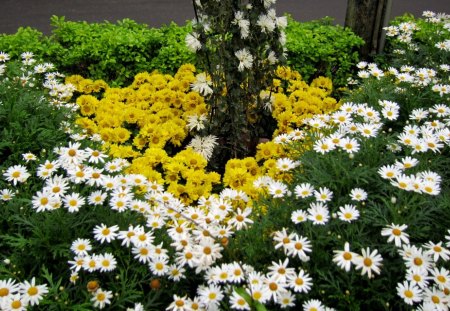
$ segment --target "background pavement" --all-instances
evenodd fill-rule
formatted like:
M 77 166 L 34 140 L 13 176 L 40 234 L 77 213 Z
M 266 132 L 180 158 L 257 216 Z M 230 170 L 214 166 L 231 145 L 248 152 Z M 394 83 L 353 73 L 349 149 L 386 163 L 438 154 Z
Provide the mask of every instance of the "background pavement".
M 0 0 L 0 33 L 12 34 L 16 32 L 19 27 L 31 26 L 48 35 L 51 31 L 50 20 L 51 15 L 65 16 L 66 20 L 94 22 L 101 22 L 105 20 L 112 22 L 126 18 L 132 19 L 140 23 L 144 23 L 152 27 L 158 27 L 173 21 L 180 25 L 193 18 L 194 14 L 191 0 L 52 0 Z M 277 0 L 277 15 L 289 12 L 297 21 L 307 21 L 329 16 L 334 18 L 336 24 L 344 25 L 347 0 Z M 450 14 L 450 0 L 393 0 L 391 18 L 408 12 L 420 17 L 424 10 L 428 10 Z

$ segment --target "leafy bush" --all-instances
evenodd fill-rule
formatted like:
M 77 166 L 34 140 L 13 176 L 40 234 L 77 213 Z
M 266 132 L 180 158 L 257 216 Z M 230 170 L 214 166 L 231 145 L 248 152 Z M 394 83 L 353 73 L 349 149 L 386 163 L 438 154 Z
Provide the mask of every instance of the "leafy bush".
M 37 30 L 27 26 L 26 28 L 20 27 L 16 33 L 11 35 L 5 34 L 0 34 L 0 51 L 7 51 L 12 58 L 18 58 L 23 51 L 33 52 L 34 58 L 41 61 L 51 59 L 52 55 L 58 52 L 58 45 L 48 37 Z
M 159 30 L 163 39 L 160 48 L 157 52 L 157 55 L 153 57 L 147 70 L 157 70 L 163 73 L 175 74 L 177 70 L 181 65 L 189 63 L 194 64 L 196 63 L 195 53 L 192 53 L 187 47 L 185 43 L 185 37 L 192 29 L 190 22 L 183 26 L 179 26 L 173 22 L 168 25 L 160 27 Z
M 138 72 L 148 70 L 150 62 L 157 54 L 161 46 L 162 37 L 160 32 L 155 29 L 150 29 L 144 24 L 139 24 L 129 19 L 125 19 L 114 24 L 108 22 L 100 23 L 75 22 L 65 21 L 64 17 L 52 16 L 51 23 L 53 27 L 51 39 L 59 44 L 60 48 L 54 56 L 55 61 L 61 71 L 68 72 L 75 72 L 96 79 L 104 79 L 108 81 L 115 81 L 115 84 L 121 84 L 131 79 Z
M 357 48 L 363 44 L 363 40 L 352 32 L 350 29 L 331 24 L 332 20 L 327 18 L 309 22 L 297 22 L 288 16 L 288 25 L 286 29 L 287 43 L 286 41 L 287 55 L 287 62 L 290 67 L 300 72 L 304 79 L 308 81 L 319 76 L 324 76 L 332 78 L 334 84 L 340 87 L 347 85 L 347 80 L 351 75 L 353 66 L 358 62 L 359 58 Z

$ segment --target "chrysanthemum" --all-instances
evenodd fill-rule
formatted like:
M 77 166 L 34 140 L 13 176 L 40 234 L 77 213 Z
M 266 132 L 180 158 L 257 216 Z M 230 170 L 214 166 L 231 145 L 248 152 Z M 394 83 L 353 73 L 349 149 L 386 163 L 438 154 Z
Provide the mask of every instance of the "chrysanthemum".
M 66 192 L 69 188 L 69 183 L 68 179 L 60 175 L 56 175 L 46 180 L 45 187 L 42 192 L 49 192 L 54 196 L 58 198 L 62 197 Z
M 191 84 L 191 89 L 199 93 L 203 96 L 205 96 L 209 95 L 213 93 L 213 89 L 211 87 L 212 83 L 210 77 L 208 77 L 206 73 L 203 72 L 196 75 L 196 81 L 192 83 Z
M 36 210 L 36 212 L 41 212 L 51 210 L 59 201 L 60 200 L 47 190 L 48 191 L 40 191 L 35 194 L 32 198 L 32 208 Z
M 288 190 L 287 185 L 279 181 L 273 181 L 268 185 L 268 189 L 270 196 L 271 194 L 273 198 L 281 198 L 285 196 L 287 194 Z
M 394 241 L 396 247 L 401 247 L 402 243 L 407 244 L 409 244 L 409 235 L 405 232 L 404 231 L 409 227 L 405 224 L 401 225 L 397 225 L 393 223 L 392 224 L 382 229 L 381 234 L 383 236 L 388 236 L 388 242 L 390 242 Z
M 152 273 L 157 276 L 165 276 L 168 271 L 169 266 L 168 265 L 168 259 L 164 257 L 158 256 L 155 258 L 151 258 L 149 263 L 149 267 Z
M 96 226 L 93 231 L 95 239 L 101 243 L 111 243 L 112 240 L 115 240 L 118 234 L 117 232 L 120 228 L 116 225 L 109 227 L 105 224 L 101 224 Z
M 238 208 L 236 212 L 233 216 L 228 222 L 228 224 L 234 226 L 237 230 L 241 230 L 242 228 L 246 229 L 248 225 L 254 223 L 252 222 L 254 221 L 247 217 L 251 214 L 252 210 L 252 209 L 248 207 L 247 207 L 243 210 L 239 208 Z
M 289 263 L 289 258 L 285 258 L 284 261 L 278 260 L 280 261 L 276 262 L 272 261 L 272 263 L 268 268 L 267 276 L 269 277 L 273 277 L 283 282 L 287 282 L 287 280 L 295 275 L 295 269 L 291 267 L 288 267 Z
M 82 264 L 83 269 L 88 271 L 89 272 L 93 272 L 100 269 L 100 264 L 98 259 L 99 259 L 98 255 L 94 254 L 90 255 L 88 255 L 81 258 L 83 259 Z
M 112 271 L 116 268 L 117 264 L 117 261 L 114 256 L 110 253 L 105 253 L 100 255 L 99 254 L 98 259 L 100 272 L 108 272 Z
M 287 171 L 291 170 L 295 168 L 300 164 L 298 161 L 294 161 L 288 158 L 279 158 L 276 163 L 276 167 L 281 171 Z
M 355 188 L 351 190 L 350 194 L 350 198 L 355 201 L 364 201 L 367 199 L 367 195 L 368 196 L 366 191 L 360 188 Z
M 214 148 L 218 145 L 217 141 L 217 137 L 213 135 L 208 135 L 203 137 L 196 135 L 191 141 L 187 146 L 187 147 L 191 147 L 192 149 L 200 154 L 207 160 L 209 160 L 213 154 Z
M 7 279 L 3 280 L 0 280 L 0 305 L 8 298 L 18 293 L 19 291 L 19 284 L 15 284 L 17 283 L 12 279 Z
M 295 186 L 294 191 L 296 197 L 305 198 L 313 195 L 314 191 L 314 187 L 311 184 L 307 183 L 303 183 Z
M 293 257 L 298 256 L 300 260 L 304 261 L 308 261 L 310 257 L 306 254 L 311 252 L 312 251 L 311 247 L 312 247 L 311 243 L 306 237 L 300 236 L 295 235 L 291 242 L 287 245 L 286 250 L 287 255 Z
M 291 220 L 294 224 L 298 224 L 307 220 L 307 214 L 305 211 L 301 210 L 295 210 L 297 211 L 293 211 L 291 215 Z
M 371 273 L 379 274 L 383 259 L 376 249 L 371 252 L 369 248 L 365 248 L 367 249 L 362 249 L 362 255 L 356 257 L 354 261 L 356 270 L 361 270 L 361 274 L 363 275 L 367 274 L 368 278 L 372 278 L 374 275 Z
M 30 305 L 32 306 L 37 305 L 39 304 L 40 300 L 42 300 L 44 295 L 48 293 L 48 289 L 46 284 L 40 285 L 36 285 L 35 282 L 35 278 L 33 277 L 31 281 L 32 282 L 25 281 L 20 285 L 20 289 L 19 290 L 22 295 L 22 298 L 25 303 Z
M 402 283 L 398 283 L 397 288 L 397 295 L 403 299 L 405 303 L 410 304 L 408 305 L 413 305 L 414 303 L 422 301 L 422 291 L 420 288 L 413 284 L 408 282 L 409 281 L 405 281 Z
M 406 266 L 414 271 L 418 271 L 423 272 L 428 271 L 432 264 L 432 258 L 420 248 L 414 247 L 409 247 L 411 248 L 406 248 L 407 252 L 401 252 L 404 261 Z
M 94 307 L 98 307 L 99 309 L 103 309 L 105 306 L 110 304 L 111 302 L 111 300 L 110 300 L 113 296 L 112 292 L 110 291 L 106 291 L 100 288 L 93 293 L 93 296 L 91 300 L 94 304 Z
M 286 228 L 282 228 L 282 230 L 280 231 L 275 231 L 273 234 L 273 240 L 276 242 L 275 249 L 281 248 L 282 247 L 284 251 L 287 251 L 287 249 L 292 240 L 295 238 L 296 234 L 294 233 L 288 233 Z
M 62 199 L 63 202 L 65 207 L 67 208 L 70 213 L 78 212 L 81 207 L 85 204 L 85 198 L 83 197 L 78 193 L 70 193 L 72 194 L 65 195 Z
M 251 284 L 250 289 L 251 298 L 255 301 L 256 301 L 263 304 L 269 300 L 270 298 L 270 293 L 268 290 L 267 286 L 265 286 L 261 284 Z
M 349 222 L 349 223 L 359 218 L 360 213 L 359 212 L 356 208 L 356 206 L 350 204 L 346 204 L 343 206 L 339 207 L 339 212 L 337 212 L 337 214 L 340 220 L 347 222 Z
M 327 223 L 329 219 L 329 211 L 327 207 L 322 202 L 319 202 L 315 203 L 311 203 L 310 206 L 307 211 L 308 213 L 308 219 L 313 222 L 314 225 L 323 225 Z
M 11 183 L 15 186 L 18 183 L 24 183 L 30 176 L 30 175 L 27 171 L 26 167 L 21 165 L 15 165 L 10 167 L 9 167 L 3 175 L 7 181 Z
M 244 69 L 251 69 L 253 65 L 253 57 L 250 53 L 246 48 L 236 51 L 235 54 L 235 55 L 239 61 L 238 70 L 240 71 L 244 71 Z
M 190 51 L 195 53 L 197 51 L 201 49 L 202 45 L 200 41 L 199 40 L 199 34 L 195 32 L 189 34 L 187 34 L 185 38 L 185 42 L 187 47 Z
M 318 202 L 326 202 L 331 201 L 331 200 L 333 197 L 333 192 L 329 189 L 325 187 L 321 187 L 317 190 L 315 190 L 313 194 Z
M 68 147 L 64 147 L 60 149 L 60 154 L 59 161 L 67 165 L 77 165 L 82 164 L 83 161 L 87 159 L 88 155 L 88 153 L 81 149 L 80 150 L 81 144 L 77 142 L 75 143 L 69 142 L 69 146 Z
M 18 293 L 19 294 L 10 295 L 5 298 L 2 302 L 0 306 L 1 306 L 2 310 L 13 311 L 26 311 L 28 306 L 27 302 L 25 301 L 23 296 L 22 295 Z
M 450 271 L 442 267 L 439 269 L 435 267 L 432 271 L 431 269 L 431 275 L 433 276 L 433 280 L 438 287 L 442 290 L 450 288 Z
M 96 149 L 86 148 L 85 151 L 87 154 L 89 163 L 93 163 L 97 164 L 100 163 L 104 163 L 108 156 L 100 151 Z
M 325 307 L 322 303 L 322 302 L 316 299 L 311 299 L 306 301 L 302 304 L 303 310 L 304 311 L 325 311 Z
M 322 139 L 318 140 L 314 143 L 313 149 L 317 152 L 323 154 L 327 153 L 335 149 L 335 146 L 331 139 L 327 138 L 326 139 Z
M 218 307 L 219 303 L 221 302 L 224 297 L 224 295 L 220 287 L 215 285 L 210 285 L 208 286 L 200 286 L 197 291 L 200 302 L 206 305 L 208 309 L 210 308 L 214 309 Z
M 132 250 L 133 255 L 134 253 L 134 258 L 138 260 L 140 261 L 138 262 L 145 263 L 150 262 L 151 259 L 153 255 L 152 252 L 152 247 L 149 245 L 143 245 L 145 246 L 137 247 L 133 247 Z
M 359 151 L 359 145 L 358 141 L 354 138 L 347 137 L 343 137 L 338 145 L 348 153 L 354 153 Z
M 342 269 L 343 269 L 348 272 L 350 271 L 351 266 L 354 262 L 358 255 L 355 253 L 350 251 L 350 246 L 348 242 L 347 241 L 344 245 L 344 250 L 335 250 L 332 252 L 336 255 L 334 255 L 332 260 Z
M 93 192 L 88 196 L 88 203 L 91 205 L 102 205 L 105 200 L 107 196 L 108 195 L 100 190 L 98 190 Z
M 134 228 L 133 233 L 134 231 L 134 235 L 131 237 L 131 241 L 134 246 L 139 247 L 149 245 L 151 245 L 154 240 L 154 238 L 151 232 L 145 232 L 143 228 L 139 227 L 140 228 Z
M 423 306 L 427 305 L 429 309 L 427 310 L 448 310 L 448 308 L 449 298 L 439 289 L 435 287 L 431 287 L 433 288 L 425 288 L 423 294 Z
M 88 252 L 92 250 L 92 246 L 89 240 L 87 239 L 83 239 L 79 238 L 74 241 L 73 241 L 70 249 L 73 252 L 78 256 L 84 256 L 88 255 Z
M 16 194 L 9 189 L 1 189 L 0 192 L 0 200 L 5 201 L 10 201 L 15 195 Z
M 448 261 L 450 258 L 450 250 L 443 246 L 443 242 L 441 241 L 437 243 L 431 242 L 431 241 L 427 243 L 422 246 L 426 249 L 425 253 L 431 255 L 429 256 L 433 256 L 433 259 L 436 263 L 440 258 L 444 261 Z
M 196 259 L 200 264 L 208 266 L 212 265 L 216 260 L 222 258 L 221 249 L 222 251 L 222 246 L 214 242 L 213 238 L 204 238 L 200 240 L 200 243 L 194 246 L 194 251 Z
M 230 298 L 230 306 L 232 309 L 239 310 L 251 310 L 250 306 L 246 300 L 239 294 L 235 291 L 234 290 Z
M 177 282 L 186 277 L 185 273 L 186 271 L 183 267 L 175 264 L 171 264 L 173 265 L 168 265 L 168 273 L 167 271 L 168 278 L 176 282 Z
M 392 165 L 386 165 L 379 168 L 378 173 L 382 178 L 387 179 L 393 179 L 400 175 L 401 174 L 401 170 L 396 166 Z
M 24 153 L 26 154 L 22 154 L 22 157 L 27 163 L 31 161 L 36 161 L 37 159 L 36 155 L 35 155 L 32 153 Z
M 188 301 L 187 296 L 183 296 L 173 295 L 173 301 L 166 309 L 166 311 L 187 311 L 188 309 Z
M 288 285 L 294 292 L 299 293 L 308 293 L 313 285 L 312 280 L 312 279 L 307 272 L 300 268 L 299 272 L 294 275 L 291 275 L 288 279 Z

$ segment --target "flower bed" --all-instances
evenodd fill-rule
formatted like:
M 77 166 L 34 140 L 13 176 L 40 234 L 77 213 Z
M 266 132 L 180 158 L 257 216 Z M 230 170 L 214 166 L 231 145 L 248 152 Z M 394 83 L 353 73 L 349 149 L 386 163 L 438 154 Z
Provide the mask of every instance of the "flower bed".
M 319 77 L 309 85 L 293 70 L 279 66 L 272 88 L 261 93 L 277 125 L 273 137 L 259 144 L 254 157 L 228 160 L 222 177 L 208 169 L 208 148 L 214 148 L 215 141 L 207 148 L 195 136 L 204 124 L 209 108 L 202 95 L 208 77 L 191 65 L 183 65 L 174 76 L 154 72 L 137 74 L 129 87 L 113 88 L 103 81 L 69 75 L 63 85 L 50 64 L 35 64 L 31 54 L 23 53 L 21 62 L 11 62 L 7 53 L 0 53 L 1 91 L 0 121 L 9 126 L 2 130 L 1 230 L 0 305 L 2 309 L 87 310 L 94 308 L 144 310 L 276 310 L 280 309 L 327 310 L 373 310 L 448 310 L 450 292 L 449 141 L 450 94 L 448 54 L 449 16 L 426 12 L 420 22 L 413 19 L 398 25 L 399 36 L 407 34 L 411 40 L 401 47 L 405 53 L 417 53 L 418 24 L 428 25 L 436 39 L 435 45 L 442 53 L 414 65 L 389 63 L 383 64 L 360 62 L 354 88 L 338 103 L 330 97 L 332 86 L 329 79 Z M 44 149 L 33 141 L 49 143 Z M 47 133 L 41 133 L 42 124 L 46 124 Z

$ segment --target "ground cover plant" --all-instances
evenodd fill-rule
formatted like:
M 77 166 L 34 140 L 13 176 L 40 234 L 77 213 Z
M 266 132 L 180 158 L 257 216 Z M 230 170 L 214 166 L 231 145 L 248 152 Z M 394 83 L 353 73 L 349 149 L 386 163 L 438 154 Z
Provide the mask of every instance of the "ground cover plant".
M 449 16 L 425 12 L 423 18 L 408 21 L 409 45 L 397 45 L 404 55 L 416 53 L 424 30 L 436 41 L 430 43 L 442 51 L 438 59 L 423 58 L 421 63 L 377 63 L 360 62 L 353 81 L 354 89 L 338 102 L 331 97 L 333 86 L 330 79 L 320 77 L 308 84 L 297 71 L 285 66 L 275 66 L 272 82 L 259 91 L 265 100 L 268 117 L 273 118 L 273 135 L 259 142 L 255 155 L 228 160 L 221 176 L 207 166 L 213 160 L 214 136 L 205 136 L 211 107 L 208 102 L 209 73 L 185 63 L 174 75 L 144 72 L 135 75 L 132 84 L 116 88 L 102 80 L 78 75 L 67 76 L 65 86 L 50 64 L 34 63 L 32 55 L 27 53 L 13 59 L 5 52 L 0 53 L 2 102 L 0 116 L 9 120 L 17 113 L 10 130 L 1 133 L 6 138 L 23 139 L 17 150 L 9 149 L 6 163 L 2 154 L 1 209 L 0 308 L 6 310 L 86 310 L 99 309 L 122 310 L 410 310 L 448 310 L 450 292 L 449 141 L 450 95 L 448 54 Z M 54 139 L 24 135 L 45 117 L 56 119 L 45 126 Z M 276 20 L 270 10 L 273 1 L 265 1 L 258 27 L 266 29 Z M 25 150 L 26 141 L 43 138 L 50 144 L 44 149 Z M 23 127 L 16 125 L 21 115 L 23 120 L 36 120 Z M 244 12 L 237 24 L 245 30 L 246 16 Z M 240 58 L 236 55 L 235 70 L 240 71 Z M 250 65 L 246 70 L 258 70 Z

